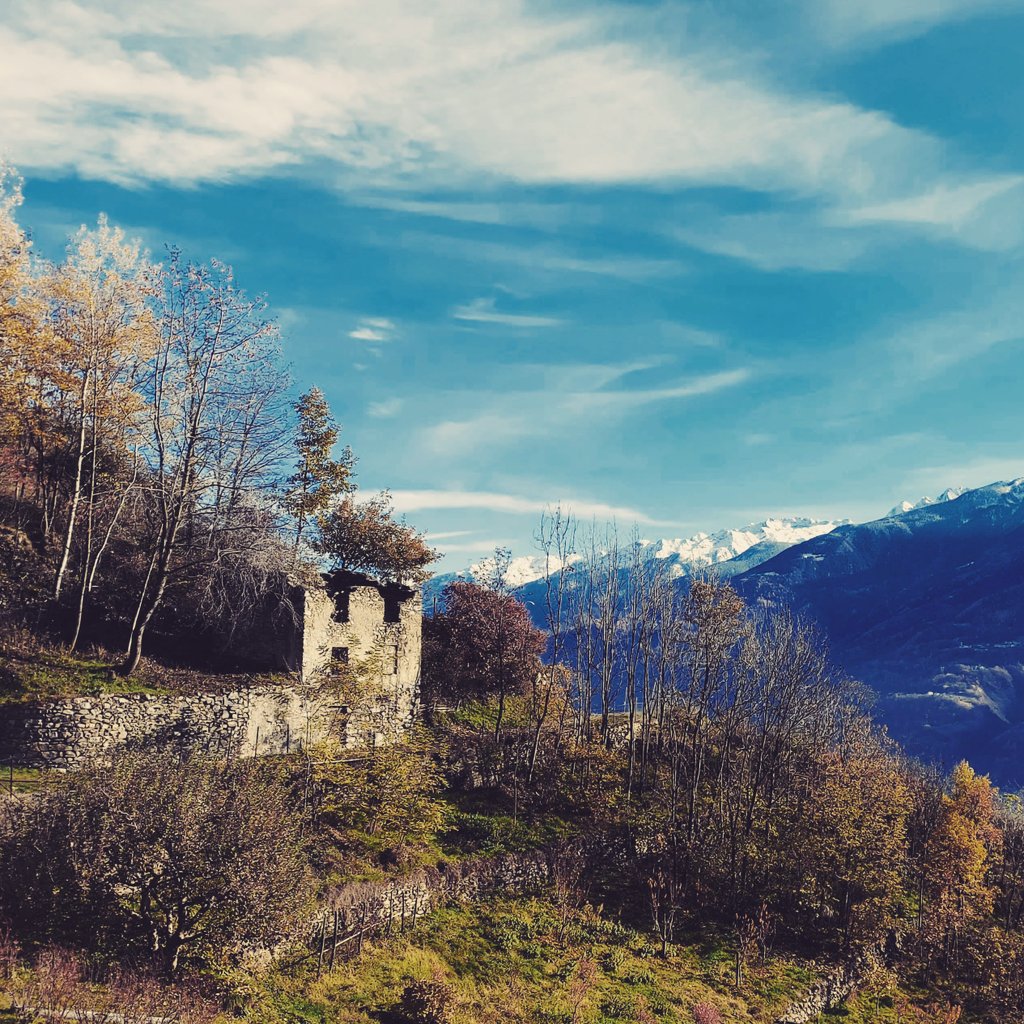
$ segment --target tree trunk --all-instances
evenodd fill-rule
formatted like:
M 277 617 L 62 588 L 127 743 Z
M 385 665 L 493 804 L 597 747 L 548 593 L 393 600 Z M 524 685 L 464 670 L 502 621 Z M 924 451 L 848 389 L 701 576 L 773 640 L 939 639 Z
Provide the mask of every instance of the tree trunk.
M 82 476 L 85 456 L 85 446 L 87 431 L 85 406 L 88 384 L 92 371 L 91 364 L 83 378 L 80 394 L 80 420 L 75 475 L 71 502 L 62 550 L 62 554 L 55 579 L 53 596 L 55 600 L 60 598 L 64 576 L 68 567 L 78 509 L 80 501 Z

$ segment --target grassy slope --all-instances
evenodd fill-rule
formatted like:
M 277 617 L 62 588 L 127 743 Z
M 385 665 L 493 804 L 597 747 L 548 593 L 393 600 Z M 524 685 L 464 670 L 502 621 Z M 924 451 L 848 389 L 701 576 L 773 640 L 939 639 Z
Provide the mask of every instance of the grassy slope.
M 840 1006 L 818 1018 L 817 1024 L 950 1024 L 956 1018 L 950 1014 L 950 1008 L 939 1001 L 928 998 L 927 994 L 890 983 L 876 986 L 868 986 L 865 990 L 854 995 Z M 973 1024 L 974 1018 L 963 1014 L 955 1024 Z
M 430 916 L 415 932 L 367 947 L 362 957 L 316 979 L 309 968 L 268 978 L 246 1017 L 254 1024 L 295 1024 L 326 1021 L 339 1024 L 369 1024 L 390 1019 L 409 981 L 441 978 L 451 987 L 454 998 L 453 1024 L 545 1024 L 570 1024 L 574 995 L 580 995 L 580 962 L 591 961 L 595 967 L 593 986 L 581 1000 L 577 1024 L 638 1021 L 691 1022 L 693 1004 L 707 999 L 721 1010 L 723 1022 L 767 1022 L 810 981 L 809 966 L 781 957 L 751 969 L 740 994 L 733 989 L 731 953 L 717 946 L 678 947 L 664 960 L 645 936 L 614 924 L 587 908 L 562 914 L 552 899 L 504 900 L 445 909 Z
M 213 690 L 221 691 L 249 684 L 284 683 L 290 678 L 284 674 L 217 674 L 182 668 L 170 668 L 145 658 L 138 669 L 128 680 L 116 673 L 119 657 L 103 654 L 70 654 L 58 648 L 27 641 L 23 636 L 12 639 L 0 637 L 0 702 L 37 700 L 64 697 L 133 693 L 191 693 Z
M 9 794 L 13 795 L 38 792 L 51 783 L 53 778 L 53 774 L 37 769 L 27 768 L 14 765 L 0 765 L 0 798 Z

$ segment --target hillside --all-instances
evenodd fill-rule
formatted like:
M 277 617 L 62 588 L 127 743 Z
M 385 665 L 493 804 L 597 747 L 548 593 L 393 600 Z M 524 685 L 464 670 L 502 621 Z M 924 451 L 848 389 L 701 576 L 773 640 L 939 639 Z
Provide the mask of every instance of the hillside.
M 964 756 L 1009 786 L 1024 784 L 1024 560 L 1024 480 L 965 491 L 949 488 L 937 496 L 899 503 L 883 518 L 863 524 L 802 519 L 770 520 L 742 529 L 644 543 L 645 560 L 666 562 L 683 587 L 695 569 L 712 569 L 719 578 L 729 579 L 752 604 L 789 605 L 822 627 L 839 665 L 879 694 L 876 715 L 911 752 L 949 767 Z M 546 624 L 542 560 L 526 556 L 512 559 L 509 581 L 540 627 Z M 486 560 L 460 572 L 434 577 L 425 587 L 428 608 L 450 580 L 484 578 L 489 567 Z
M 964 756 L 1010 785 L 1024 781 L 1024 584 L 1024 479 L 979 488 L 948 500 L 894 513 L 871 523 L 841 526 L 829 534 L 801 543 L 734 577 L 734 585 L 749 601 L 788 604 L 816 620 L 827 634 L 837 662 L 880 693 L 878 713 L 898 739 L 917 754 L 950 762 Z

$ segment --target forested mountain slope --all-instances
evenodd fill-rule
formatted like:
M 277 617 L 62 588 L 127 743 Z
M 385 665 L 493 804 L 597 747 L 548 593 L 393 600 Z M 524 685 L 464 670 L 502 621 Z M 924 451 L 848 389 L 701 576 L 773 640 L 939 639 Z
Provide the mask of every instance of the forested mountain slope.
M 949 762 L 966 756 L 980 769 L 991 771 L 1005 784 L 1024 783 L 1024 478 L 968 491 L 955 499 L 894 514 L 864 525 L 847 525 L 788 549 L 732 579 L 740 593 L 751 602 L 787 603 L 817 621 L 827 634 L 836 661 L 881 694 L 877 713 L 912 752 Z

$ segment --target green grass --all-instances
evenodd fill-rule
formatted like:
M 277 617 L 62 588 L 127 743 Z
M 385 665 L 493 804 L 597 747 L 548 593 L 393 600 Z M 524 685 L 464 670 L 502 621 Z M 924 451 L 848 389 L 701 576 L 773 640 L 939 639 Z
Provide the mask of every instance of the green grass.
M 25 654 L 0 654 L 0 701 L 28 701 L 48 698 L 123 693 L 161 693 L 161 688 L 148 682 L 144 674 L 126 679 L 116 674 L 113 663 L 95 658 L 82 657 L 51 650 L 46 650 Z
M 71 697 L 122 694 L 194 693 L 212 690 L 221 690 L 254 684 L 283 684 L 293 681 L 286 673 L 218 673 L 184 667 L 168 667 L 145 657 L 131 677 L 125 678 L 117 672 L 121 657 L 104 652 L 87 654 L 69 653 L 55 646 L 46 646 L 36 639 L 25 635 L 0 639 L 0 702 L 29 701 Z
M 527 809 L 517 809 L 507 795 L 489 790 L 450 790 L 443 795 L 450 807 L 445 831 L 438 837 L 440 852 L 450 859 L 479 855 L 491 855 L 514 852 L 525 852 L 565 840 L 574 830 L 568 822 L 553 814 L 533 815 Z
M 820 1016 L 815 1024 L 948 1024 L 951 1019 L 949 1006 L 940 1000 L 932 998 L 902 982 L 898 983 L 891 979 L 885 979 L 872 984 L 868 984 L 838 1007 Z M 958 1024 L 975 1024 L 976 1019 L 965 1013 L 959 1019 Z
M 0 795 L 8 794 L 33 793 L 49 785 L 52 779 L 52 774 L 42 770 L 22 767 L 18 766 L 0 765 Z
M 574 1003 L 578 1003 L 576 1024 L 613 1024 L 650 1020 L 674 1024 L 691 1024 L 693 1004 L 707 1000 L 719 1008 L 724 1024 L 767 1024 L 806 987 L 811 976 L 806 966 L 783 956 L 750 968 L 743 988 L 737 992 L 732 985 L 732 960 L 723 950 L 699 946 L 673 948 L 664 960 L 648 937 L 603 918 L 590 909 L 563 909 L 550 899 L 508 899 L 441 910 L 429 916 L 414 932 L 367 946 L 362 957 L 318 978 L 310 968 L 269 976 L 244 1014 L 254 1024 L 364 1024 L 392 1020 L 406 986 L 413 981 L 438 980 L 448 987 L 452 1002 L 451 1024 L 572 1024 Z M 589 985 L 580 979 L 591 970 Z

